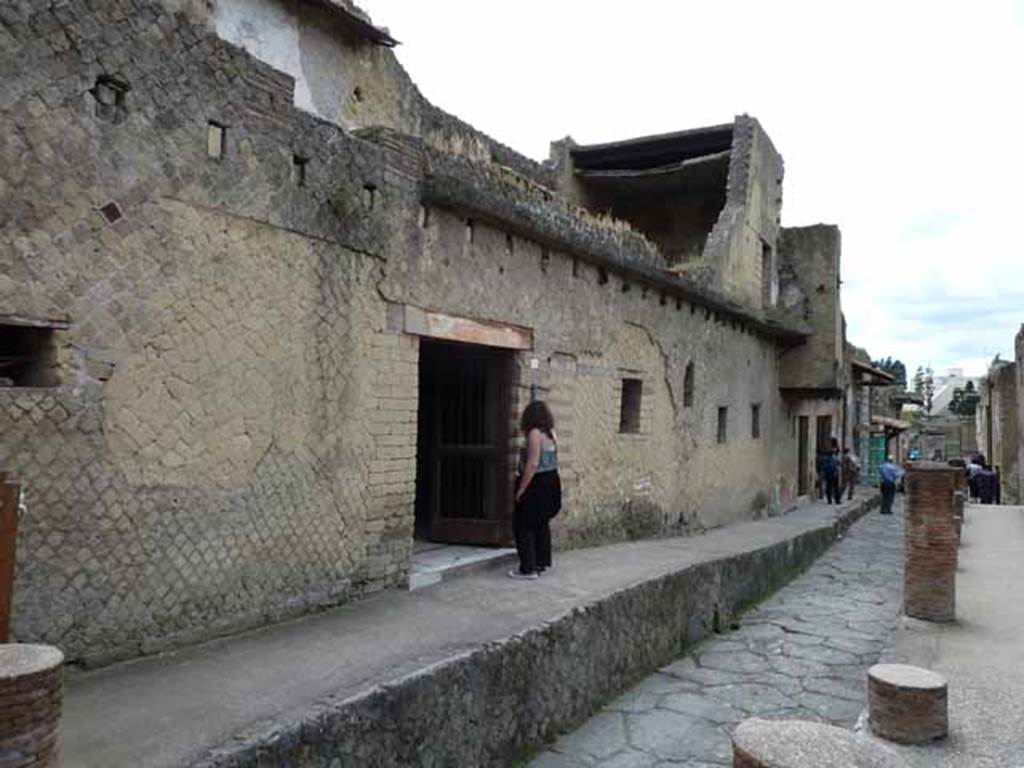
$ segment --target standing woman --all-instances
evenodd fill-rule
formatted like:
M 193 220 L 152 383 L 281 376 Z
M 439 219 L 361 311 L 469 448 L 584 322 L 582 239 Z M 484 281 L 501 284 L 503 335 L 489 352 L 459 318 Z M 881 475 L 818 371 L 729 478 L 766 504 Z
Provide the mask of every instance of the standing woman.
M 514 531 L 520 563 L 519 568 L 509 573 L 510 577 L 520 579 L 537 579 L 539 574 L 551 566 L 551 539 L 549 523 L 561 508 L 561 484 L 558 471 L 557 444 L 553 417 L 545 402 L 537 400 L 530 403 L 523 412 L 520 425 L 527 445 L 520 451 L 519 473 L 515 494 Z

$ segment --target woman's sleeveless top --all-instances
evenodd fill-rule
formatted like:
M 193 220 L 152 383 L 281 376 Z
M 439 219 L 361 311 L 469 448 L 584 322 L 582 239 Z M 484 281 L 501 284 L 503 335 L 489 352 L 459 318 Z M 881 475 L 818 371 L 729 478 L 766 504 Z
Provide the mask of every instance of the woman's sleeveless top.
M 557 449 L 557 444 L 547 436 L 542 434 L 541 450 L 536 473 L 550 472 L 558 469 Z M 520 449 L 519 462 L 519 470 L 521 474 L 525 466 L 528 454 L 528 450 L 525 446 Z

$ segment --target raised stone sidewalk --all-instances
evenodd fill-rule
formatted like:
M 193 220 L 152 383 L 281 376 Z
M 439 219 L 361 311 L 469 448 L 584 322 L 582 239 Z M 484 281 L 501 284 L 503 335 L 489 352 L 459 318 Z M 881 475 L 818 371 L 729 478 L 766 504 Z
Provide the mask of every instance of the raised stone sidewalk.
M 532 768 L 649 768 L 675 766 L 702 768 L 733 765 L 731 733 L 746 717 L 807 720 L 845 727 L 854 726 L 866 704 L 866 672 L 890 644 L 902 613 L 903 517 L 872 514 L 855 525 L 841 541 L 807 571 L 742 618 L 737 630 L 706 640 L 686 658 L 666 666 L 606 706 L 583 726 L 560 740 L 531 763 Z
M 507 765 L 581 723 L 603 703 L 720 628 L 727 628 L 744 608 L 766 596 L 812 562 L 875 500 L 867 494 L 838 508 L 816 503 L 781 517 L 727 527 L 697 537 L 641 541 L 558 554 L 554 570 L 535 582 L 513 582 L 501 570 L 477 573 L 414 592 L 391 591 L 333 611 L 144 660 L 71 676 L 67 689 L 62 750 L 65 765 L 77 768 L 137 768 L 304 765 L 328 768 L 388 766 Z M 752 626 L 766 644 L 784 637 L 786 649 L 818 648 L 779 656 L 779 676 L 798 666 L 830 665 L 840 670 L 875 652 L 870 638 L 861 637 L 881 610 L 866 597 L 842 647 L 818 643 L 819 635 L 801 631 L 828 621 L 833 605 L 808 597 L 793 631 L 781 629 L 766 606 Z M 824 681 L 819 700 L 807 699 L 808 709 L 845 719 L 853 704 Z M 681 661 L 676 671 L 697 676 L 717 663 L 704 649 L 696 665 Z M 771 684 L 750 681 L 748 693 L 765 693 L 764 709 L 775 710 Z M 726 645 L 718 662 L 726 665 L 725 655 L 745 658 L 743 649 Z M 818 576 L 823 586 L 841 574 Z M 721 669 L 716 675 L 744 674 Z

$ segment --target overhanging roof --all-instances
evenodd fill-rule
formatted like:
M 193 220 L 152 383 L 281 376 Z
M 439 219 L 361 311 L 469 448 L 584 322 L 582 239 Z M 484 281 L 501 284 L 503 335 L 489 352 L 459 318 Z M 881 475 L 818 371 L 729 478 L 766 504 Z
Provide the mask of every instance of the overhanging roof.
M 908 422 L 893 418 L 877 415 L 871 415 L 871 423 L 897 431 L 904 431 L 910 428 L 912 425 Z
M 373 25 L 367 16 L 361 13 L 351 4 L 342 0 L 307 0 L 305 1 L 332 12 L 354 31 L 362 37 L 378 45 L 393 47 L 399 44 L 389 33 L 386 29 Z
M 574 167 L 578 170 L 640 169 L 671 165 L 686 160 L 731 150 L 733 138 L 733 123 L 637 138 L 608 143 L 578 146 L 571 150 Z
M 896 378 L 891 374 L 870 364 L 854 359 L 851 363 L 852 368 L 868 374 L 881 381 L 867 382 L 863 382 L 867 385 L 873 385 L 892 384 L 896 382 Z

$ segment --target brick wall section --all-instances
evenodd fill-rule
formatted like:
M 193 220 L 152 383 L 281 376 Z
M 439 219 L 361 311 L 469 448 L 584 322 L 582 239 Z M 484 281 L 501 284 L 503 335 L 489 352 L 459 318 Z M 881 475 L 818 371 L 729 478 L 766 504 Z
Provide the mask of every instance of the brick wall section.
M 367 588 L 374 589 L 406 583 L 411 548 L 416 476 L 418 385 L 418 337 L 393 333 L 377 333 L 372 340 L 374 356 L 373 386 L 376 397 L 375 407 L 369 417 L 368 429 L 375 449 L 374 458 L 370 461 L 368 479 L 369 504 L 367 513 L 365 575 Z

